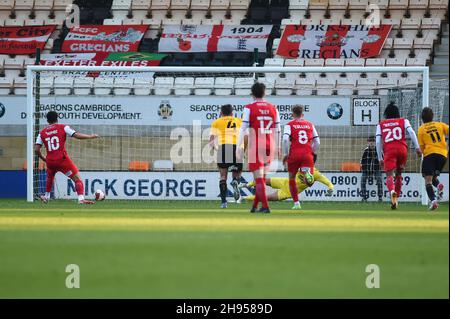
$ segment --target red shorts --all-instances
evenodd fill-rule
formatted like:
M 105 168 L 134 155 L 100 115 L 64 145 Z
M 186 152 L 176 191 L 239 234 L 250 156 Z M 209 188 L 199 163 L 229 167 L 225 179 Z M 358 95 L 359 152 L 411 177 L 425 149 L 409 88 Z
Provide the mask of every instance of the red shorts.
M 58 172 L 60 172 L 70 178 L 72 177 L 79 172 L 79 171 L 77 167 L 70 158 L 60 160 L 56 161 L 47 161 L 47 174 L 54 175 Z
M 274 158 L 274 150 L 269 148 L 265 149 L 260 149 L 258 152 L 258 150 L 254 148 L 250 148 L 248 154 L 248 159 L 249 171 L 253 172 L 261 169 L 267 167 L 269 167 L 272 162 Z
M 406 165 L 408 152 L 406 148 L 394 148 L 396 149 L 386 150 L 384 154 L 384 168 L 385 172 L 391 171 L 397 169 L 404 169 Z
M 303 153 L 301 154 L 293 154 L 288 157 L 288 162 L 287 160 L 289 174 L 290 173 L 294 175 L 297 174 L 298 171 L 304 169 L 309 169 L 312 175 L 314 172 L 314 162 L 313 155 L 309 153 Z

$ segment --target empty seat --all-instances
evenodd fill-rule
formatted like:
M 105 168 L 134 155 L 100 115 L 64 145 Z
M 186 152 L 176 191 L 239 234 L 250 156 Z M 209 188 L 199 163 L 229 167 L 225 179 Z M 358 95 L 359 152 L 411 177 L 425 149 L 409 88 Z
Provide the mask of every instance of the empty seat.
M 174 82 L 174 78 L 170 77 L 157 77 L 154 82 L 154 94 L 157 95 L 169 95 L 171 94 Z
M 200 77 L 195 79 L 194 86 L 195 87 L 194 92 L 195 95 L 211 95 L 212 91 L 214 87 L 214 78 L 210 77 Z
M 169 9 L 171 0 L 152 0 L 151 3 L 151 9 L 154 10 L 165 10 Z
M 56 77 L 54 80 L 54 94 L 57 95 L 69 95 L 71 92 L 74 83 L 74 79 L 69 77 Z
M 365 59 L 355 58 L 351 58 L 353 59 L 345 59 L 345 66 L 355 66 L 357 67 L 364 66 L 365 62 Z
M 190 9 L 193 10 L 205 10 L 205 11 L 209 9 L 211 0 L 194 0 L 196 1 L 191 1 L 190 5 L 191 5 Z
M 53 88 L 54 78 L 51 76 L 41 76 L 40 81 L 40 93 L 42 96 L 46 95 L 50 95 Z
M 170 160 L 155 160 L 153 164 L 153 170 L 156 171 L 173 171 L 174 169 L 174 165 L 172 161 Z
M 228 77 L 216 77 L 214 83 L 215 95 L 231 95 L 234 85 L 234 78 Z
M 10 94 L 13 84 L 13 78 L 11 77 L 0 77 L 0 95 L 6 95 Z
M 357 80 L 357 84 L 358 94 L 361 95 L 373 95 L 375 90 L 377 86 L 377 80 L 374 78 L 369 78 L 361 78 Z
M 311 78 L 299 78 L 295 80 L 294 86 L 294 90 L 296 95 L 312 95 L 312 93 L 315 88 L 316 80 L 315 80 Z
M 131 78 L 116 78 L 115 77 L 113 86 L 115 95 L 128 95 L 131 93 L 131 89 L 133 86 L 133 79 Z
M 419 28 L 421 24 L 421 20 L 416 18 L 403 18 L 401 21 L 401 27 L 403 30 L 408 29 L 412 29 L 414 30 Z
M 423 18 L 421 21 L 421 27 L 424 29 L 439 29 L 441 24 L 441 20 L 438 18 Z
M 230 0 L 211 0 L 210 7 L 208 7 L 212 10 L 224 10 L 228 9 L 230 2 Z
M 304 65 L 304 59 L 296 58 L 298 59 L 286 59 L 284 63 L 284 66 L 287 67 L 300 67 Z
M 289 8 L 290 10 L 297 9 L 306 9 L 308 8 L 309 0 L 289 0 Z
M 367 6 L 369 2 L 368 0 L 349 0 L 349 8 L 353 10 L 362 10 L 366 9 Z
M 395 38 L 394 41 L 394 48 L 397 49 L 409 49 L 413 47 L 413 39 L 411 38 Z
M 194 87 L 194 78 L 192 77 L 177 77 L 176 79 L 175 77 L 174 87 L 174 91 L 175 95 L 191 95 L 193 87 Z
M 243 96 L 247 96 L 251 94 L 251 88 L 255 81 L 253 78 L 239 78 L 239 77 L 235 79 L 234 89 L 235 87 L 235 95 Z
M 147 10 L 150 8 L 151 2 L 150 0 L 132 0 L 131 8 L 133 11 L 136 10 Z
M 137 78 L 135 79 L 134 80 L 134 94 L 137 95 L 148 95 L 151 93 L 151 89 L 154 81 L 153 78 Z
M 408 58 L 406 61 L 406 65 L 409 66 L 425 66 L 426 64 L 426 59 L 422 58 Z
M 91 89 L 93 86 L 93 78 L 89 78 L 85 77 L 87 78 L 75 78 L 74 81 L 74 94 L 77 95 L 88 95 L 91 93 Z
M 11 11 L 13 9 L 14 5 L 14 0 L 1 0 L 0 3 L 0 10 Z
M 33 7 L 34 4 L 34 0 L 15 0 L 14 8 L 15 10 L 19 10 L 30 11 Z
M 448 0 L 429 0 L 429 8 L 432 9 L 447 9 L 448 5 Z
M 349 162 L 345 162 L 341 163 L 341 171 L 344 172 L 357 172 L 361 171 L 361 167 L 360 163 L 356 162 L 347 161 Z
M 409 0 L 409 8 L 412 9 L 425 9 L 429 6 L 428 5 L 429 0 Z
M 99 77 L 94 79 L 94 86 L 95 94 L 100 96 L 105 95 L 109 95 L 113 86 L 114 82 L 114 78 L 108 77 Z
M 129 164 L 129 168 L 128 166 L 129 171 L 149 171 L 150 169 L 150 163 L 147 161 L 131 161 Z
M 369 66 L 373 67 L 384 66 L 385 64 L 385 59 L 381 58 L 373 58 L 369 59 L 366 59 L 365 64 L 365 66 Z
M 276 95 L 291 95 L 293 91 L 295 80 L 290 77 L 287 77 L 283 78 L 279 78 L 275 79 L 274 88 L 275 86 Z
M 404 66 L 405 64 L 405 59 L 397 58 L 389 58 L 387 59 L 386 60 L 386 66 Z
M 344 59 L 326 59 L 325 62 L 325 66 L 344 66 Z
M 324 65 L 324 59 L 305 59 L 305 62 L 304 66 L 307 67 L 323 67 Z
M 346 9 L 348 5 L 349 1 L 350 0 L 329 0 L 329 9 Z
M 404 9 L 408 8 L 409 0 L 390 0 L 389 3 L 389 8 L 392 9 Z
M 53 6 L 53 0 L 35 0 L 34 3 L 34 10 L 44 10 L 48 11 L 52 10 Z

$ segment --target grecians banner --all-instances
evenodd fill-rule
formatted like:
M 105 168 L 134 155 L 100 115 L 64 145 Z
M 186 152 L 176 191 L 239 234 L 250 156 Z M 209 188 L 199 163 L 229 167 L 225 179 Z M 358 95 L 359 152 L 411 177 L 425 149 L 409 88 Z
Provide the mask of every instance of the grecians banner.
M 235 116 L 242 117 L 244 106 L 254 101 L 248 96 L 219 97 L 209 96 L 207 98 L 201 98 L 194 96 L 169 96 L 165 97 L 155 96 L 119 96 L 113 97 L 105 96 L 100 99 L 95 96 L 42 96 L 40 99 L 39 116 L 45 123 L 45 116 L 48 111 L 54 110 L 60 113 L 60 122 L 72 125 L 141 125 L 182 126 L 195 124 L 208 126 L 219 117 L 221 105 L 226 104 L 233 104 L 235 111 Z M 297 104 L 302 104 L 305 108 L 305 118 L 320 126 L 351 126 L 350 115 L 350 98 L 334 96 L 324 97 L 306 97 L 300 96 L 293 98 L 289 96 L 273 96 L 266 99 L 276 105 L 279 111 L 282 124 L 286 123 L 292 119 L 292 107 Z M 15 97 L 5 96 L 0 98 L 0 102 L 4 111 L 0 119 L 0 125 L 26 125 L 26 97 Z
M 85 184 L 85 190 L 87 198 L 93 198 L 93 193 L 98 189 L 102 189 L 106 195 L 106 200 L 123 199 L 158 200 L 219 200 L 219 180 L 217 172 L 114 172 L 113 177 L 111 172 L 80 172 Z M 347 173 L 335 172 L 329 173 L 323 172 L 334 185 L 334 193 L 332 197 L 325 196 L 327 190 L 326 186 L 317 182 L 310 188 L 306 189 L 300 196 L 301 201 L 361 201 L 361 194 L 361 173 Z M 405 173 L 400 202 L 421 202 L 421 187 L 423 179 L 420 173 Z M 74 183 L 64 175 L 59 173 L 55 179 L 55 197 L 77 199 Z M 370 197 L 368 201 L 378 201 L 376 182 L 369 179 L 367 190 Z M 449 180 L 449 174 L 442 174 L 440 180 L 447 189 Z M 247 181 L 253 180 L 251 173 L 243 172 L 243 178 Z M 389 201 L 389 193 L 384 185 L 383 201 Z M 232 201 L 232 189 L 229 185 L 231 178 L 229 175 L 228 186 L 228 198 Z M 287 180 L 287 172 L 279 172 L 269 176 L 285 177 Z M 250 189 L 242 189 L 241 196 L 253 194 Z M 448 202 L 448 192 L 446 192 L 443 200 Z M 267 193 L 276 191 L 268 186 Z M 244 202 L 240 205 L 249 205 Z M 43 188 L 45 183 L 41 183 Z
M 35 54 L 37 48 L 44 49 L 45 45 L 53 31 L 55 30 L 56 26 L 52 25 L 46 26 L 34 26 L 12 27 L 0 27 L 0 54 L 7 54 L 11 55 L 22 54 Z
M 83 53 L 49 54 L 43 54 L 40 61 L 41 65 L 52 66 L 158 66 L 163 58 L 164 58 L 168 55 L 162 54 L 141 52 L 109 53 L 102 52 L 100 53 Z
M 83 25 L 83 26 L 71 28 L 64 41 L 62 47 L 62 52 L 67 53 L 113 52 L 136 52 L 143 37 L 148 28 L 148 25 Z
M 378 56 L 392 27 L 391 25 L 381 25 L 378 27 L 370 27 L 363 25 L 287 25 L 285 28 L 277 50 L 277 55 L 289 58 L 301 58 L 305 59 L 332 58 L 368 58 Z
M 227 51 L 234 52 L 252 52 L 257 49 L 261 52 L 266 52 L 266 44 L 272 29 L 272 25 L 243 25 L 239 26 L 219 25 L 165 25 L 159 44 L 159 52 L 223 52 Z

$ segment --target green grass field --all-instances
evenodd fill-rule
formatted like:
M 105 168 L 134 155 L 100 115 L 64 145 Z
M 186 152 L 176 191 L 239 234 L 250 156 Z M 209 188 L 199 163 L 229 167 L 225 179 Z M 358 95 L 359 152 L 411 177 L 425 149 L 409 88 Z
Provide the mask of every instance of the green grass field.
M 449 298 L 449 226 L 448 205 L 441 205 L 440 210 L 432 214 L 420 205 L 402 205 L 398 211 L 390 211 L 386 205 L 366 204 L 306 203 L 301 213 L 290 211 L 291 203 L 273 203 L 271 215 L 256 215 L 248 213 L 247 205 L 231 205 L 228 210 L 219 210 L 217 202 L 176 201 L 122 202 L 107 201 L 91 206 L 80 207 L 73 202 L 61 201 L 45 205 L 15 200 L 1 200 L 0 205 L 0 298 L 337 298 Z M 76 264 L 80 266 L 81 289 L 66 289 L 67 264 Z M 367 274 L 364 270 L 368 264 L 377 264 L 380 269 L 380 289 L 368 289 L 365 284 Z

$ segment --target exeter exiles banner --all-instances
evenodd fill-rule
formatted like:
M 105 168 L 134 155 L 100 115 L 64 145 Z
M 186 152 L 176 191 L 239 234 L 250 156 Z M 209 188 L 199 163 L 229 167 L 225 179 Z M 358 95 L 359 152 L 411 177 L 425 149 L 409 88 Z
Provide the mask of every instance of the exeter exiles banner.
M 36 53 L 36 49 L 39 48 L 43 50 L 48 39 L 57 26 L 52 25 L 45 26 L 32 26 L 10 27 L 0 27 L 0 54 L 7 54 L 11 55 L 22 54 L 32 54 Z
M 158 200 L 162 199 L 173 200 L 210 200 L 219 199 L 219 180 L 216 172 L 114 172 L 113 176 L 111 172 L 81 172 L 85 187 L 86 196 L 91 199 L 96 189 L 101 189 L 105 192 L 107 200 L 120 199 L 127 199 Z M 327 186 L 316 182 L 312 187 L 305 190 L 299 198 L 303 201 L 361 201 L 361 173 L 348 173 L 334 172 L 332 173 L 324 173 L 334 185 L 334 192 L 332 197 L 326 197 Z M 424 181 L 420 173 L 405 173 L 402 191 L 400 198 L 401 202 L 420 202 L 421 194 L 420 185 Z M 77 198 L 75 186 L 65 175 L 58 173 L 55 180 L 55 196 L 59 198 Z M 374 180 L 369 179 L 367 189 L 370 201 L 378 201 L 376 184 Z M 440 180 L 448 188 L 449 174 L 442 174 Z M 243 173 L 243 178 L 249 182 L 253 179 L 251 173 Z M 389 195 L 385 186 L 383 192 L 383 201 L 389 201 Z M 287 172 L 280 172 L 270 176 L 285 177 L 287 183 Z M 252 190 L 243 189 L 241 195 L 244 196 L 252 194 Z M 232 190 L 229 185 L 228 195 L 232 202 Z M 446 192 L 443 200 L 448 202 L 448 192 Z M 268 187 L 267 193 L 276 191 Z M 231 182 L 231 176 L 228 181 Z
M 379 27 L 360 25 L 287 25 L 284 30 L 283 34 L 278 47 L 277 54 L 287 58 L 301 58 L 305 59 L 332 58 L 368 58 L 378 56 L 392 27 L 391 25 L 380 25 Z
M 63 43 L 61 51 L 67 53 L 73 53 L 77 52 L 81 53 L 98 52 L 137 52 L 141 40 L 148 28 L 148 25 L 83 25 L 83 26 L 71 28 Z
M 239 26 L 219 25 L 165 25 L 159 43 L 159 52 L 223 52 L 227 51 L 238 52 L 252 52 L 257 49 L 261 52 L 266 52 L 266 44 L 272 29 L 272 25 L 243 25 Z
M 41 65 L 52 66 L 158 66 L 163 58 L 168 55 L 163 54 L 140 52 L 129 52 L 111 53 L 101 52 L 99 53 L 83 53 L 49 54 L 43 54 L 40 61 Z
M 225 97 L 209 96 L 205 98 L 194 96 L 133 96 L 115 97 L 105 96 L 100 98 L 95 96 L 41 96 L 40 101 L 39 112 L 38 116 L 43 119 L 48 111 L 54 110 L 60 113 L 60 122 L 75 125 L 151 125 L 174 126 L 192 125 L 195 120 L 198 125 L 209 125 L 219 117 L 221 105 L 228 103 L 233 105 L 235 110 L 235 116 L 242 117 L 244 106 L 253 102 L 252 98 L 235 96 Z M 350 98 L 334 96 L 309 97 L 298 96 L 294 98 L 287 96 L 274 96 L 266 98 L 278 107 L 282 124 L 291 120 L 293 106 L 297 104 L 303 104 L 305 108 L 305 117 L 317 125 L 332 126 L 350 126 Z M 5 110 L 3 116 L 0 117 L 0 124 L 26 125 L 26 98 L 5 96 L 0 98 L 0 102 Z

